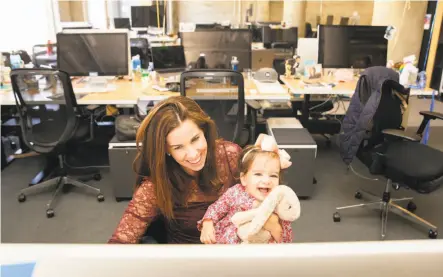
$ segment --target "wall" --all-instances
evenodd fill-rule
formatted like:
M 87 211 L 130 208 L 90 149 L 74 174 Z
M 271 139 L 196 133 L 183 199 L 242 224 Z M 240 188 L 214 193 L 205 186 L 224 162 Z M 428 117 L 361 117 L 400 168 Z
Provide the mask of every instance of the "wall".
M 412 1 L 408 3 L 403 1 L 399 2 L 395 1 L 391 2 L 374 1 L 374 11 L 372 25 L 394 25 L 397 29 L 394 39 L 389 42 L 388 49 L 388 59 L 395 61 L 393 62 L 401 61 L 406 56 L 415 54 L 418 60 L 423 34 L 424 24 L 423 24 L 427 6 L 427 1 L 420 2 L 416 1 Z
M 74 0 L 74 1 L 59 0 L 58 3 L 60 15 L 60 21 L 63 22 L 80 22 L 85 21 L 86 17 L 84 13 L 83 1 Z
M 372 1 L 307 1 L 306 6 L 306 22 L 310 22 L 312 26 L 316 26 L 316 19 L 317 15 L 321 15 L 321 24 L 326 24 L 326 17 L 333 14 L 334 18 L 333 24 L 339 24 L 341 16 L 347 17 L 351 17 L 354 11 L 358 12 L 360 16 L 360 25 L 371 25 L 373 12 L 374 2 Z
M 236 20 L 236 16 L 234 13 L 234 9 L 235 1 L 177 1 L 178 13 L 178 18 L 180 23 L 181 22 L 208 23 L 227 21 L 227 20 L 234 21 Z
M 179 22 L 209 23 L 226 21 L 228 20 L 234 23 L 240 20 L 240 23 L 245 23 L 246 11 L 249 7 L 250 4 L 253 4 L 253 15 L 250 19 L 250 21 L 273 21 L 280 22 L 283 18 L 283 0 L 277 1 L 241 1 L 241 3 L 238 1 L 183 1 L 176 1 L 176 3 Z M 237 5 L 237 9 L 235 9 L 235 5 Z M 240 8 L 242 12 L 238 12 Z

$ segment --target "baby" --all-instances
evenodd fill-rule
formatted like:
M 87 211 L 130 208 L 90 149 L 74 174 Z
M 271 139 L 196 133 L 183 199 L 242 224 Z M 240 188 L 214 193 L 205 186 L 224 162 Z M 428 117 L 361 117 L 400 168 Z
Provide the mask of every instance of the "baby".
M 280 182 L 281 158 L 277 151 L 267 151 L 258 146 L 247 146 L 241 154 L 239 163 L 240 179 L 241 183 L 230 188 L 215 202 L 209 207 L 204 216 L 198 223 L 198 228 L 201 232 L 201 242 L 207 244 L 217 243 L 220 244 L 237 244 L 241 243 L 241 239 L 237 235 L 237 229 L 231 221 L 232 216 L 237 212 L 249 210 L 259 205 Z M 270 243 L 292 243 L 292 228 L 290 222 L 281 220 L 274 214 L 270 218 L 264 227 L 270 232 L 271 236 Z

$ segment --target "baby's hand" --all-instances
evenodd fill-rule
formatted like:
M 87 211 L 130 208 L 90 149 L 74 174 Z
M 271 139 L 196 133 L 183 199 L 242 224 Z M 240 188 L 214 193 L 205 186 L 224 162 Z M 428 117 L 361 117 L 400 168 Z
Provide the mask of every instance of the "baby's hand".
M 215 235 L 215 231 L 214 226 L 212 220 L 207 220 L 203 222 L 202 227 L 201 235 L 200 239 L 202 243 L 207 244 L 215 244 L 216 242 Z

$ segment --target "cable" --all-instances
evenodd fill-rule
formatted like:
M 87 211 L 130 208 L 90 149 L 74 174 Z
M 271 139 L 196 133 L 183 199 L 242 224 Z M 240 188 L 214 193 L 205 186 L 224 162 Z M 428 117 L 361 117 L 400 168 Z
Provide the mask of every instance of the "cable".
M 377 178 L 371 178 L 364 176 L 361 174 L 360 174 L 353 169 L 352 164 L 351 164 L 347 167 L 350 168 L 353 173 L 357 176 L 363 179 L 368 180 L 375 181 L 379 181 L 379 179 Z
M 315 106 L 310 108 L 309 111 L 311 111 L 317 108 L 326 104 L 333 96 L 329 96 L 328 99 L 321 103 Z

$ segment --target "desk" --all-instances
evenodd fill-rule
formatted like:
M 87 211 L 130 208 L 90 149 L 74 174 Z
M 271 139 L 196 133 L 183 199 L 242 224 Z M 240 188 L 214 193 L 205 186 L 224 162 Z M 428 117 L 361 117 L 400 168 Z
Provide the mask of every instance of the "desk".
M 141 101 L 159 101 L 175 95 L 179 95 L 179 92 L 161 92 L 152 88 L 152 84 L 148 83 L 144 83 L 140 81 L 134 82 L 126 80 L 114 80 L 107 83 L 116 89 L 106 92 L 91 92 L 76 101 L 80 105 L 88 105 L 92 104 L 103 105 L 134 105 Z M 291 96 L 287 93 L 260 93 L 253 80 L 245 79 L 245 96 L 246 100 L 289 100 Z M 209 95 L 199 94 L 195 93 L 196 99 L 216 100 L 229 99 L 233 99 L 237 97 L 233 94 L 225 93 L 219 93 L 208 96 Z M 11 90 L 0 90 L 0 105 L 15 105 L 15 100 Z M 82 87 L 82 84 L 76 84 L 73 81 L 73 86 L 78 87 Z
M 245 100 L 289 100 L 291 96 L 285 91 L 285 93 L 260 93 L 260 91 L 257 87 L 252 79 L 244 78 L 245 90 Z M 194 89 L 190 88 L 192 89 L 187 89 L 187 96 L 191 97 L 197 100 L 221 100 L 238 99 L 235 93 L 224 92 L 220 92 L 209 95 L 202 93 L 197 93 L 195 87 Z M 172 95 L 177 95 L 180 93 L 164 92 L 159 92 L 155 90 L 149 85 L 145 87 L 139 97 L 139 101 L 148 101 L 161 100 L 166 98 Z M 217 86 L 212 85 L 213 88 Z
M 348 82 L 339 82 L 335 87 L 331 88 L 314 88 L 306 87 L 301 79 L 288 78 L 284 76 L 279 77 L 293 94 L 335 94 L 352 96 L 355 90 L 357 84 L 357 80 L 352 81 Z M 433 94 L 434 90 L 430 89 L 431 88 L 427 88 L 423 90 L 417 89 L 411 89 L 410 95 L 415 96 L 420 95 L 425 96 L 425 95 L 429 96 Z M 331 83 L 331 81 L 323 81 L 326 83 Z

